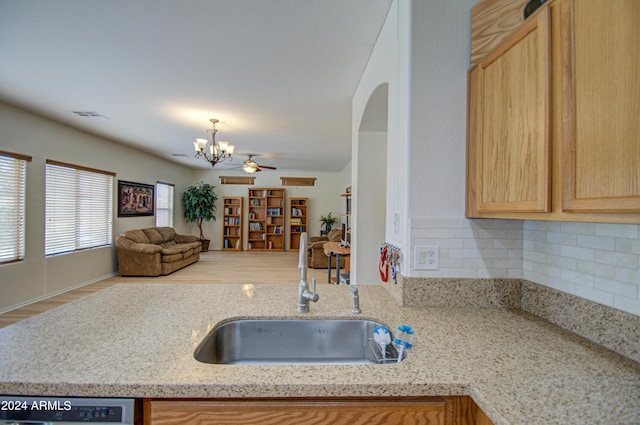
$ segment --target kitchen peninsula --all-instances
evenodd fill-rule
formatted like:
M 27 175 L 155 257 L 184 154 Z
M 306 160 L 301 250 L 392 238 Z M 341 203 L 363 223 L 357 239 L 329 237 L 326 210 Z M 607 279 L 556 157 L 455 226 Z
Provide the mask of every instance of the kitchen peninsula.
M 640 365 L 521 310 L 466 308 L 400 308 L 382 286 L 360 286 L 361 315 L 352 316 L 350 293 L 345 286 L 326 285 L 319 286 L 320 302 L 312 304 L 310 314 L 303 315 L 296 313 L 296 285 L 292 284 L 139 284 L 117 285 L 0 330 L 0 390 L 1 394 L 100 397 L 228 399 L 232 398 L 360 397 L 470 396 L 495 424 L 640 424 Z M 398 364 L 372 365 L 229 366 L 198 363 L 192 352 L 216 323 L 232 317 L 344 318 L 361 316 L 377 319 L 393 328 L 406 323 L 415 329 L 414 345 L 406 360 Z

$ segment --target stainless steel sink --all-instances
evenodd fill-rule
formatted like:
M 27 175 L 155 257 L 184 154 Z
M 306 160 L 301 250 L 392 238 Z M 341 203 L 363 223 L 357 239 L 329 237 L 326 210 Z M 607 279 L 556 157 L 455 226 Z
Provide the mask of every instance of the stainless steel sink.
M 369 342 L 376 327 L 385 325 L 376 321 L 364 319 L 351 320 L 347 319 L 286 319 L 282 320 L 264 319 L 239 319 L 225 322 L 214 327 L 197 348 L 194 355 L 199 362 L 230 365 L 317 364 L 380 364 Z M 388 346 L 389 356 L 396 350 L 392 347 Z

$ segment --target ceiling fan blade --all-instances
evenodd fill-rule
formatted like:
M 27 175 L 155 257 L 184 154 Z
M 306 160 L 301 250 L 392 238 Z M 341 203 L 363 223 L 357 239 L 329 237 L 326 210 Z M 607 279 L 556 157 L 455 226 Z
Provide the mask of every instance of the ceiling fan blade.
M 275 170 L 278 168 L 271 166 L 266 166 L 259 164 L 258 166 L 261 168 Z

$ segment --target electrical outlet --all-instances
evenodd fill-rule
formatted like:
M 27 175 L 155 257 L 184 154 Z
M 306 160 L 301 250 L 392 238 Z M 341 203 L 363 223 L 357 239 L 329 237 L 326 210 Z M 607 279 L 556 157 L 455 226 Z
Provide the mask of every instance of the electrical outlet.
M 439 270 L 439 246 L 415 246 L 415 269 L 432 270 Z

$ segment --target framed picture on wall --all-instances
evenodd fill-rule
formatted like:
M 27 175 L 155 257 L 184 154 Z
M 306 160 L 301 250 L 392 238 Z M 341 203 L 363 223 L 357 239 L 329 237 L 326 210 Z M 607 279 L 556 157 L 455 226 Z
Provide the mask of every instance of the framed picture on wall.
M 118 180 L 118 217 L 143 216 L 154 216 L 154 185 L 144 184 Z

